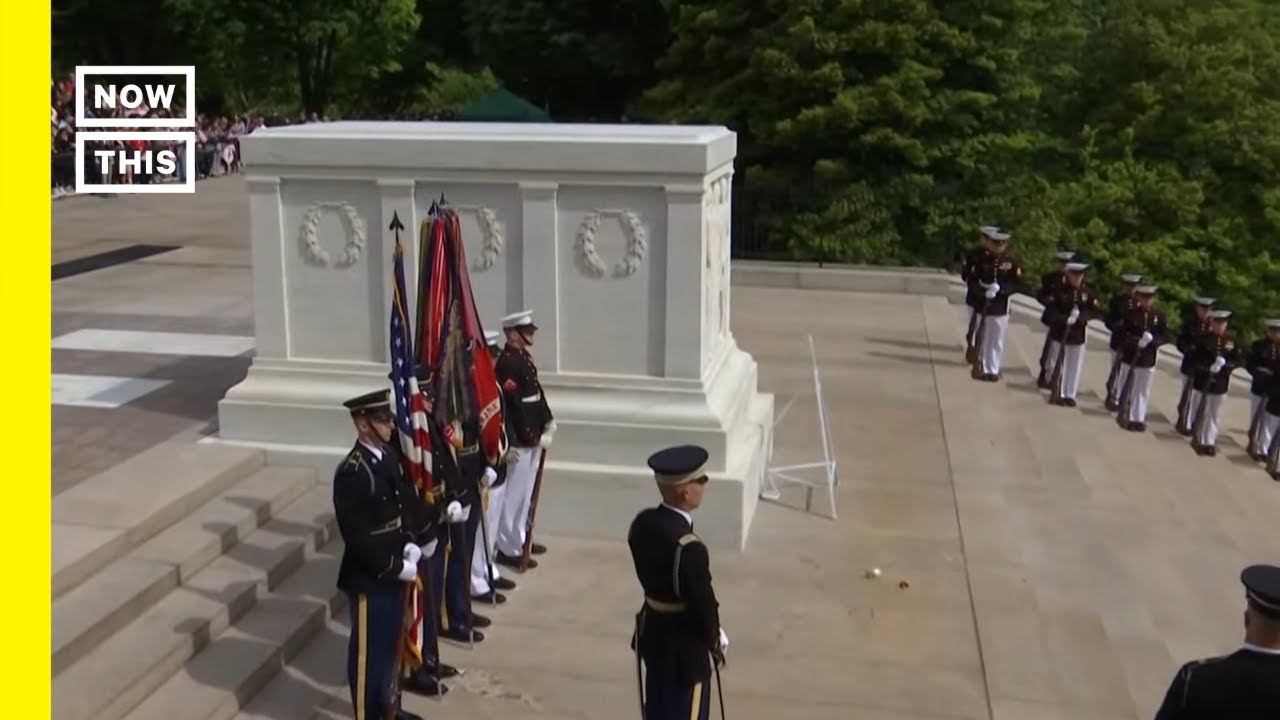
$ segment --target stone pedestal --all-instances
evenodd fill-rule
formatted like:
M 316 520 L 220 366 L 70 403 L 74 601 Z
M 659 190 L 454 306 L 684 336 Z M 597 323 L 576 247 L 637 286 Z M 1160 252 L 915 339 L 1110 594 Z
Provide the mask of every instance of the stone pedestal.
M 508 312 L 530 308 L 540 328 L 534 353 L 559 430 L 547 460 L 538 524 L 549 532 L 621 538 L 636 510 L 657 500 L 645 458 L 661 446 L 689 442 L 709 448 L 713 473 L 706 504 L 698 516 L 698 530 L 712 546 L 741 548 L 746 537 L 772 441 L 773 397 L 757 391 L 756 363 L 736 345 L 729 328 L 729 190 L 737 137 L 722 127 L 337 122 L 260 130 L 242 140 L 251 221 L 257 354 L 245 380 L 230 390 L 218 407 L 223 439 L 340 452 L 351 445 L 352 427 L 340 401 L 387 383 L 392 234 L 387 228 L 394 211 L 403 219 L 410 308 L 415 307 L 419 224 L 441 193 L 460 214 L 476 300 L 486 329 Z

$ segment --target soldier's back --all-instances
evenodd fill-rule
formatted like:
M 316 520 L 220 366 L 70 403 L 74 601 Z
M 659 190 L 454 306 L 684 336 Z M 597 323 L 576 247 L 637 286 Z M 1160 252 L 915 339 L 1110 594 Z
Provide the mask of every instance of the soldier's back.
M 1229 655 L 1187 663 L 1179 672 L 1156 716 L 1156 720 L 1277 720 L 1280 716 L 1280 654 L 1245 648 Z

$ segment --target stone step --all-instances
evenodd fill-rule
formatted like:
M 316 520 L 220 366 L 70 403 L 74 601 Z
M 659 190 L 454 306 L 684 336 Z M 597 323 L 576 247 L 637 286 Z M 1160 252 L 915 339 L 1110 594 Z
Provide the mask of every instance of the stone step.
M 259 599 L 255 607 L 222 633 L 127 715 L 127 720 L 166 720 L 177 717 L 187 720 L 228 720 L 276 677 L 284 666 L 324 628 L 333 611 L 346 605 L 335 584 L 343 543 L 334 539 L 272 591 Z M 327 657 L 329 674 L 334 667 L 345 667 L 343 653 Z M 300 717 L 295 714 L 276 717 Z
M 253 608 L 260 597 L 275 588 L 336 534 L 329 484 L 315 485 L 276 516 L 191 577 L 121 629 L 75 661 L 53 680 L 53 717 L 57 720 L 120 720 L 223 631 Z
M 317 481 L 311 469 L 283 467 L 263 467 L 118 560 L 112 561 L 91 577 L 52 602 L 52 672 L 55 677 L 79 657 L 133 619 L 299 497 Z
M 341 621 L 330 621 L 312 637 L 296 656 L 290 660 L 275 677 L 234 716 L 234 720 L 312 720 L 330 715 L 321 715 L 322 709 L 332 704 L 339 709 L 345 700 L 347 714 L 350 714 L 344 662 L 348 651 L 349 625 Z
M 186 516 L 264 464 L 264 454 L 259 450 L 225 446 L 199 445 L 184 439 L 175 439 L 157 445 L 55 496 L 52 500 L 52 594 L 55 599 L 96 573 L 99 569 Z

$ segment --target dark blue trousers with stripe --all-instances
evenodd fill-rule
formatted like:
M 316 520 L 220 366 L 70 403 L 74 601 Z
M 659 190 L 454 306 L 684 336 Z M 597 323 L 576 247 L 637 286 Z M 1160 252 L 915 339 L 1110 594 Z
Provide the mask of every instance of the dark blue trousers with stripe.
M 351 628 L 348 659 L 348 678 L 355 720 L 384 720 L 397 700 L 395 670 L 396 653 L 402 630 L 404 599 L 401 590 L 364 594 L 348 594 Z
M 644 720 L 709 720 L 711 694 L 714 690 L 709 679 L 696 683 L 691 687 L 673 682 L 663 677 L 664 673 L 645 672 L 645 697 Z
M 447 631 L 467 633 L 471 630 L 470 574 L 472 562 L 471 557 L 473 540 L 478 529 L 481 512 L 474 506 L 470 516 L 466 522 L 446 524 L 448 545 L 447 553 L 443 540 L 434 558 L 433 569 L 438 602 L 437 607 L 441 609 L 440 626 Z

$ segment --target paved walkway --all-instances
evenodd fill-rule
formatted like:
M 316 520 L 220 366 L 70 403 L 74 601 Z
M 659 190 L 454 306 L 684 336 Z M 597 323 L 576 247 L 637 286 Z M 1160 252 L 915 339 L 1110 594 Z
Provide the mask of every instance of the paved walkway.
M 734 288 L 734 333 L 761 364 L 761 386 L 780 397 L 801 396 L 777 431 L 776 462 L 810 461 L 819 454 L 804 333 L 816 339 L 840 466 L 839 521 L 804 514 L 793 490 L 778 504 L 761 504 L 746 554 L 713 557 L 713 572 L 732 646 L 724 681 L 729 715 L 737 720 L 791 716 L 816 720 L 1049 719 L 1133 720 L 1150 717 L 1168 679 L 1182 658 L 1229 650 L 1238 640 L 1242 595 L 1235 576 L 1244 563 L 1280 559 L 1280 488 L 1226 442 L 1219 458 L 1196 458 L 1183 441 L 1162 430 L 1139 436 L 1121 432 L 1097 409 L 1105 359 L 1092 352 L 1080 409 L 1050 408 L 1032 386 L 1028 366 L 1040 346 L 1028 328 L 1014 327 L 1005 384 L 972 383 L 960 361 L 961 314 L 936 298 Z M 243 375 L 251 351 L 251 299 L 237 177 L 202 184 L 187 210 L 139 198 L 62 200 L 54 208 L 55 260 L 137 243 L 183 244 L 183 250 L 54 282 L 54 372 L 64 377 L 54 409 L 54 494 L 166 437 L 207 428 L 218 397 Z M 635 715 L 634 669 L 626 640 L 638 596 L 624 543 L 550 538 L 551 553 L 494 615 L 491 637 L 474 651 L 448 649 L 447 660 L 471 669 L 442 704 L 413 698 L 410 706 L 431 717 L 613 718 Z M 317 717 L 346 717 L 341 658 L 344 627 L 334 622 L 241 717 L 298 720 L 329 698 Z M 1170 412 L 1171 378 L 1159 378 L 1157 409 Z M 1240 435 L 1240 402 L 1234 399 L 1227 430 Z M 879 581 L 863 577 L 870 566 L 884 570 Z M 155 229 L 162 215 L 174 230 Z M 75 380 L 90 374 L 116 380 Z

